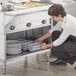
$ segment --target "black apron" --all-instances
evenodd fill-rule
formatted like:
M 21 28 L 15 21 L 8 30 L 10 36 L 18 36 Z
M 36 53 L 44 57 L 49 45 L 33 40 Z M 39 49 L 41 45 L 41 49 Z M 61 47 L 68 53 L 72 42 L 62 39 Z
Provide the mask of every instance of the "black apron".
M 62 50 L 67 51 L 70 56 L 76 56 L 76 37 L 70 35 L 65 42 L 61 45 L 59 45 L 64 47 L 64 49 Z M 52 41 L 56 40 L 60 35 L 62 32 L 58 31 L 54 31 L 52 34 Z M 61 47 L 61 49 L 62 49 L 62 48 Z M 52 48 L 52 50 L 53 50 L 53 49 Z M 57 48 L 57 50 L 58 50 L 58 49 Z
M 65 49 L 71 57 L 74 56 L 76 56 L 76 37 L 72 36 L 69 36 L 67 40 L 63 43 L 63 45 Z

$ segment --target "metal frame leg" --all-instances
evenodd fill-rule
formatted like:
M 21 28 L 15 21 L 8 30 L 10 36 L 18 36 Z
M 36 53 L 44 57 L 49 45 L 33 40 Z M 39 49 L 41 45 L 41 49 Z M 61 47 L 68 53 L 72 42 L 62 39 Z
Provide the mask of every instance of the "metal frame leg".
M 6 60 L 3 60 L 2 65 L 2 73 L 5 74 L 6 74 Z
M 47 52 L 43 54 L 43 58 L 45 58 L 41 61 L 44 62 L 49 62 L 49 59 L 48 52 Z
M 25 62 L 24 63 L 26 67 L 27 65 L 27 57 L 25 57 Z
M 51 61 L 50 60 L 50 54 L 52 53 L 48 52 L 47 52 L 46 56 L 47 54 L 47 62 Z
M 37 54 L 36 57 L 37 62 L 39 62 L 39 54 Z

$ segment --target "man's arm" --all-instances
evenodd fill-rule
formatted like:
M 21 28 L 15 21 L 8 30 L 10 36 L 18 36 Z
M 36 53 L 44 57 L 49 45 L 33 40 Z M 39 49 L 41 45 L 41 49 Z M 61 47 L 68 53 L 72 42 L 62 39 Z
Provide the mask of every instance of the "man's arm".
M 51 43 L 40 46 L 42 50 L 43 49 L 52 48 L 56 46 L 58 46 L 65 42 L 65 41 L 71 34 L 71 32 L 73 32 L 71 25 L 70 27 L 68 22 L 67 24 L 69 26 L 65 26 L 62 33 L 59 38 L 54 41 Z
M 54 27 L 49 30 L 50 34 L 51 33 L 55 31 L 60 31 L 60 30 L 62 27 L 62 23 L 60 22 L 58 22 Z
M 54 47 L 53 43 L 48 43 L 50 44 L 41 45 L 40 48 L 42 49 L 46 49 Z
M 69 27 L 69 23 L 67 24 L 68 26 L 65 26 L 62 33 L 61 34 L 58 39 L 56 39 L 53 43 L 54 46 L 58 46 L 65 42 L 65 41 L 71 34 L 72 31 L 73 33 L 72 27 L 70 25 Z
M 40 42 L 51 36 L 52 32 L 58 30 L 60 30 L 62 27 L 60 22 L 58 22 L 54 27 L 49 30 L 49 32 L 48 32 L 44 35 L 41 37 L 37 39 L 35 40 L 39 42 Z
M 46 34 L 36 40 L 36 41 L 41 42 L 52 35 L 50 34 L 52 33 L 48 32 Z
M 62 33 L 59 38 L 54 41 L 51 43 L 39 46 L 41 47 L 41 49 L 45 49 L 50 48 L 61 45 L 70 35 L 72 31 L 71 28 L 67 27 L 65 28 L 64 28 Z

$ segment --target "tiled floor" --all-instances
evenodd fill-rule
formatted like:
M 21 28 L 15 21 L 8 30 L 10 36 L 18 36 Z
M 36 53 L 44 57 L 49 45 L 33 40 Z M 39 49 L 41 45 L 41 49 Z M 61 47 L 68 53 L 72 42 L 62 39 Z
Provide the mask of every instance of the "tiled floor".
M 50 66 L 48 62 L 44 62 L 46 61 L 45 58 L 44 56 L 43 58 L 43 56 L 39 58 L 39 60 L 35 57 L 37 56 L 31 56 L 33 57 L 29 57 L 27 63 L 27 65 L 25 65 L 25 59 L 20 59 L 19 61 L 15 61 L 13 62 L 7 63 L 7 74 L 5 75 L 2 74 L 1 65 L 0 66 L 0 76 L 76 76 L 76 70 L 74 70 L 73 66 L 72 66 L 68 64 L 66 65 L 68 66 Z

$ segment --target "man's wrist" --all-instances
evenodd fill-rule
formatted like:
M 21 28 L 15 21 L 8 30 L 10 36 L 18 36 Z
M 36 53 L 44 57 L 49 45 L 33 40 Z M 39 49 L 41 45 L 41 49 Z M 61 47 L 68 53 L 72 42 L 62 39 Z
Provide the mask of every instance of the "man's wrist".
M 53 43 L 49 43 L 51 44 L 47 44 L 47 48 L 51 48 L 54 47 Z

